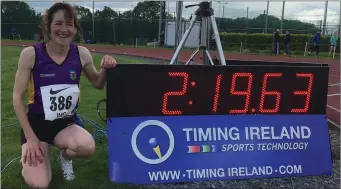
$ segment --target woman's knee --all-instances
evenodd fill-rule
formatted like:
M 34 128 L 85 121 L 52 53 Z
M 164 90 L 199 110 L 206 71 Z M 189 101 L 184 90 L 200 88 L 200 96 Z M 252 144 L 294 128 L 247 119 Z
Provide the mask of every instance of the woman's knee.
M 40 172 L 33 173 L 28 171 L 23 168 L 22 173 L 22 175 L 27 185 L 31 188 L 43 189 L 47 189 L 48 188 L 52 178 L 50 174 L 43 172 L 45 173 L 38 173 Z
M 26 184 L 30 187 L 28 188 L 41 189 L 48 189 L 49 187 L 50 181 L 46 180 L 40 180 L 42 179 L 36 180 L 38 179 L 29 180 L 25 179 Z
M 22 175 L 27 185 L 31 188 L 48 188 L 52 178 L 52 174 L 50 165 L 50 161 L 48 155 L 48 144 L 44 142 L 41 142 L 45 152 L 45 157 L 43 163 L 38 163 L 36 167 L 32 166 L 31 166 L 27 163 L 22 162 Z M 22 157 L 26 149 L 26 144 L 25 144 L 23 145 L 22 146 Z
M 89 136 L 86 136 L 75 138 L 73 139 L 75 140 L 71 140 L 73 144 L 68 145 L 71 147 L 69 149 L 75 152 L 76 152 L 77 156 L 88 157 L 86 156 L 91 156 L 95 151 L 95 142 L 92 136 L 88 137 Z
M 82 142 L 78 144 L 78 147 L 81 152 L 82 150 L 82 154 L 87 154 L 88 156 L 92 155 L 95 151 L 95 142 L 93 138 L 94 137 L 90 137 L 86 139 L 81 140 L 83 141 Z
M 67 155 L 76 156 L 89 156 L 93 154 L 95 150 L 95 142 L 93 136 L 86 130 L 76 125 L 73 125 L 66 128 L 58 134 L 54 140 L 56 146 L 64 150 L 66 150 L 67 154 Z M 72 150 L 72 153 L 67 153 Z M 76 155 L 71 155 L 71 154 L 75 154 Z

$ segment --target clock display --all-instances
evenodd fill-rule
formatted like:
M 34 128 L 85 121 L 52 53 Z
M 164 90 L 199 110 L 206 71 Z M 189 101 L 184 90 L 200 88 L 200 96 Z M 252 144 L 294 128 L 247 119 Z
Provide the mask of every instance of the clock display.
M 114 68 L 108 70 L 107 97 L 107 117 L 165 116 L 194 115 L 259 114 L 325 114 L 326 108 L 328 81 L 328 67 L 322 64 L 294 63 L 274 63 L 239 61 L 229 61 L 227 66 L 185 65 L 146 65 L 140 64 L 136 65 L 126 64 L 118 65 Z

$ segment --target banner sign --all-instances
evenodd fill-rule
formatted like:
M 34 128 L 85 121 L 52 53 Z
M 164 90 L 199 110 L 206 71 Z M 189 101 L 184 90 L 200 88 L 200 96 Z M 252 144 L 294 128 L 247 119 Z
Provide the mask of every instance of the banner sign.
M 109 158 L 108 164 L 110 180 L 117 183 L 151 184 L 162 183 L 188 182 L 208 180 L 221 180 L 323 175 L 332 173 L 332 165 L 329 135 L 327 121 L 325 113 L 328 78 L 328 69 L 320 66 L 298 66 L 277 68 L 244 66 L 243 72 L 236 72 L 241 68 L 237 66 L 216 66 L 207 67 L 206 74 L 195 66 L 181 66 L 119 65 L 108 72 L 107 107 L 108 146 Z M 191 92 L 190 86 L 197 89 L 197 93 Z M 284 84 L 290 80 L 294 81 L 290 85 Z M 217 90 L 218 85 L 227 86 Z M 270 77 L 279 77 L 271 82 Z M 177 79 L 171 78 L 171 71 Z M 283 70 L 280 75 L 276 70 Z M 219 82 L 214 80 L 220 78 Z M 211 88 L 209 82 L 213 83 Z M 203 78 L 207 79 L 206 84 Z
M 125 182 L 141 184 L 156 183 L 238 179 L 292 176 L 303 176 L 331 174 L 332 170 L 331 153 L 326 118 L 320 115 L 312 116 L 283 115 L 277 116 L 260 115 L 256 116 L 228 116 L 192 116 L 156 117 L 114 118 L 108 126 L 110 180 L 120 183 Z

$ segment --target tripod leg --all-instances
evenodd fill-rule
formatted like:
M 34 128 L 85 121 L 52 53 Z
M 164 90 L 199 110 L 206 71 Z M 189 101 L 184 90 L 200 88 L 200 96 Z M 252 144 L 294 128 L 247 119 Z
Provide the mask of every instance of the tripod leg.
M 186 65 L 189 64 L 190 61 L 194 59 L 192 58 L 198 53 L 200 48 L 198 47 L 194 53 L 192 53 L 191 57 L 189 59 L 186 63 Z
M 209 22 L 209 18 L 207 17 L 203 17 L 201 23 L 201 31 L 200 46 L 203 47 L 204 47 L 203 52 L 203 64 L 205 65 L 209 65 L 209 61 L 207 55 L 206 57 L 205 49 L 208 49 L 209 45 L 209 43 L 208 42 L 211 37 L 210 38 L 208 30 Z
M 175 61 L 179 55 L 180 51 L 182 48 L 189 35 L 189 34 L 191 31 L 195 23 L 197 17 L 195 14 L 192 18 L 191 22 L 190 23 L 189 27 L 184 34 L 175 52 L 171 60 L 170 64 L 174 64 Z
M 205 52 L 212 66 L 213 65 L 214 65 L 213 61 L 207 49 L 206 48 Z
M 213 29 L 213 30 L 215 37 L 216 44 L 220 59 L 221 65 L 226 65 L 226 61 L 224 55 L 224 54 L 221 43 L 219 34 L 218 30 L 214 16 L 213 14 L 212 16 L 210 16 Z

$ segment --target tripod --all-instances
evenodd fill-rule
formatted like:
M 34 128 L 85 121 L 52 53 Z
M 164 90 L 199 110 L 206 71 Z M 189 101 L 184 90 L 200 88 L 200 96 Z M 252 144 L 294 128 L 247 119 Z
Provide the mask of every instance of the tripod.
M 208 30 L 209 26 L 209 21 L 211 21 L 212 26 L 215 37 L 215 40 L 217 48 L 219 54 L 220 62 L 221 65 L 226 65 L 225 59 L 220 39 L 219 34 L 214 16 L 213 17 L 214 12 L 212 8 L 210 8 L 210 3 L 208 2 L 201 2 L 200 4 L 190 5 L 186 6 L 185 8 L 196 6 L 200 6 L 199 7 L 195 12 L 195 13 L 190 22 L 189 28 L 186 30 L 172 58 L 170 64 L 174 64 L 175 60 L 178 58 L 180 51 L 182 48 L 197 19 L 200 20 L 201 18 L 201 32 L 200 45 L 191 56 L 187 62 L 185 64 L 189 64 L 194 61 L 193 60 L 194 57 L 201 49 L 205 58 L 205 54 L 206 55 L 212 65 L 214 65 L 213 61 L 207 49 L 208 43 L 209 45 L 209 40 L 207 39 L 210 39 Z M 206 60 L 204 64 L 207 64 Z

